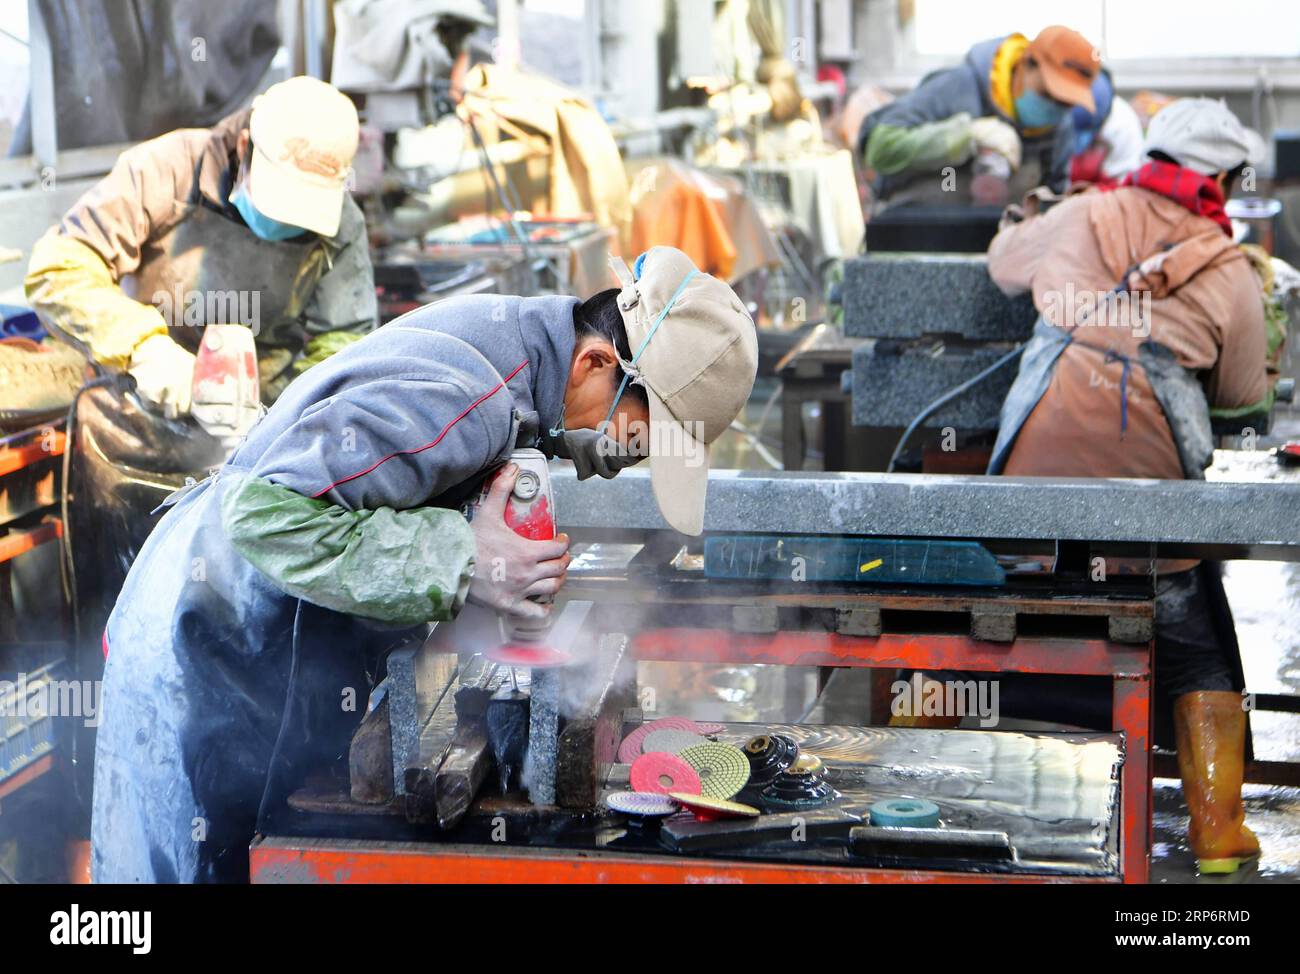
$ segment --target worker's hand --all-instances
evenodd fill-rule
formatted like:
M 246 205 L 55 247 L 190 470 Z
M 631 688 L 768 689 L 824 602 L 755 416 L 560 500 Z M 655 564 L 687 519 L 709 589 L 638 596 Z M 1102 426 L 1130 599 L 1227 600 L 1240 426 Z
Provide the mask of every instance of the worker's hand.
M 1021 203 L 1013 203 L 1006 206 L 999 223 L 999 231 L 1030 218 L 1040 215 L 1047 208 L 1064 197 L 1054 194 L 1046 187 L 1038 187 L 1026 193 Z
M 470 522 L 476 545 L 476 561 L 467 596 L 469 600 L 506 614 L 525 619 L 541 619 L 549 613 L 551 606 L 530 600 L 553 597 L 563 584 L 570 560 L 568 552 L 569 538 L 564 534 L 551 541 L 536 541 L 519 536 L 505 521 L 506 506 L 520 469 L 512 463 L 505 466 L 492 481 L 488 494 Z
M 612 479 L 621 469 L 638 463 L 642 458 L 621 446 L 616 440 L 597 430 L 589 429 L 565 430 L 556 442 L 555 451 L 557 457 L 570 460 L 575 464 L 578 480 L 584 480 L 594 475 L 598 475 L 605 479 Z
M 1014 171 L 1019 169 L 1022 159 L 1022 145 L 1019 135 L 1013 126 L 994 116 L 986 116 L 973 120 L 970 125 L 970 133 L 976 152 L 988 150 L 1006 158 Z
M 133 350 L 128 371 L 135 381 L 137 394 L 147 407 L 169 418 L 176 418 L 190 413 L 194 369 L 196 357 L 165 334 L 155 334 L 144 340 Z

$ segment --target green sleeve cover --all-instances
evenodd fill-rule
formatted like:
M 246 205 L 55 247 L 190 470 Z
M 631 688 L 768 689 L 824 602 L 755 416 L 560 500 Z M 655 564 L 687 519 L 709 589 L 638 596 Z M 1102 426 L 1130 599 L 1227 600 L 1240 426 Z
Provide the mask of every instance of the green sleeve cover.
M 941 121 L 926 123 L 911 127 L 880 124 L 871 132 L 866 150 L 866 165 L 880 174 L 893 175 L 911 168 L 932 168 L 963 163 L 971 156 L 970 115 L 962 112 Z
M 412 625 L 453 618 L 464 603 L 474 563 L 475 543 L 469 523 L 456 510 L 428 507 L 399 511 L 387 507 L 354 511 L 306 497 L 263 478 L 245 475 L 221 477 L 221 517 L 225 533 L 237 551 L 286 593 L 332 610 L 395 624 Z

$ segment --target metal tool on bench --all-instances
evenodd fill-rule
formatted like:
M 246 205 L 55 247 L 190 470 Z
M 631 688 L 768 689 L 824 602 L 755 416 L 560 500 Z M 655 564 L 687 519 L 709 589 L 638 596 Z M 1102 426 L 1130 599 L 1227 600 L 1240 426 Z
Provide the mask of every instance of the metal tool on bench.
M 761 817 L 705 820 L 676 817 L 667 821 L 659 834 L 661 843 L 673 852 L 698 854 L 750 852 L 769 856 L 778 854 L 782 845 L 822 844 L 841 847 L 854 859 L 896 863 L 947 861 L 1010 862 L 1016 857 L 1008 835 L 1005 831 L 964 828 L 883 827 L 867 824 L 862 816 L 834 807 L 824 809 L 765 815 Z M 802 839 L 790 838 L 798 833 Z

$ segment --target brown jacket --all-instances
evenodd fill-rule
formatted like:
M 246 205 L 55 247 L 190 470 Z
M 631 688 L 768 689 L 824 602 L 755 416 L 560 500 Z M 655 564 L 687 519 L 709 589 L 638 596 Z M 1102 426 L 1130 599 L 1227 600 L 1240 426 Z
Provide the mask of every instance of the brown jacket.
M 1238 408 L 1262 401 L 1267 393 L 1267 342 L 1261 286 L 1246 257 L 1216 223 L 1146 189 L 1127 187 L 1108 192 L 1091 191 L 1069 198 L 1047 212 L 1000 231 L 989 248 L 989 272 L 1008 295 L 1032 291 L 1034 303 L 1053 325 L 1062 326 L 1073 307 L 1078 320 L 1090 323 L 1074 328 L 1074 341 L 1061 356 L 1048 389 L 1021 429 L 1004 470 L 1006 475 L 1183 479 L 1183 472 L 1171 430 L 1138 362 L 1138 347 L 1147 336 L 1170 349 L 1182 366 L 1200 375 L 1211 408 Z M 1126 299 L 1089 318 L 1088 303 L 1126 278 L 1131 267 L 1155 257 L 1159 267 L 1130 276 Z M 1127 430 L 1121 435 L 1121 385 L 1125 365 L 1114 353 L 1130 358 Z

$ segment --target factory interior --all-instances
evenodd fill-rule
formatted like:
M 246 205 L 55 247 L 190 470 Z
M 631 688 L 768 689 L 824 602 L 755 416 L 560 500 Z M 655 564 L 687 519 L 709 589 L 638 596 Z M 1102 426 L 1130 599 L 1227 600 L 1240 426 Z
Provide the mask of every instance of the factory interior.
M 1261 887 L 1300 882 L 1300 425 L 1292 331 L 1300 319 L 1300 4 L 1274 0 L 513 0 L 0 0 L 0 624 L 0 886 L 89 887 L 49 935 L 52 943 L 98 943 L 88 910 L 121 884 L 620 884 L 1146 886 L 1144 905 L 1193 887 L 1210 913 L 1166 919 L 1172 935 L 1249 943 L 1262 919 L 1231 912 Z M 1093 936 L 1165 933 L 1158 921 L 1116 912 L 1097 920 Z

